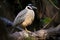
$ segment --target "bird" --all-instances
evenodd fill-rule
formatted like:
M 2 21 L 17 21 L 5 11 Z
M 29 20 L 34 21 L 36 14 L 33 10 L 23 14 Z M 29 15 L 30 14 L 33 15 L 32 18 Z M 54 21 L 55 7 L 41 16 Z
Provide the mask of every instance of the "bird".
M 38 8 L 32 5 L 33 4 L 29 4 L 24 8 L 26 9 L 24 9 L 18 13 L 18 14 L 15 18 L 13 24 L 13 26 L 18 26 L 19 25 L 27 32 L 31 32 L 28 30 L 27 29 L 26 27 L 27 27 L 32 24 L 32 23 L 34 20 L 35 14 L 34 9 L 36 9 Z

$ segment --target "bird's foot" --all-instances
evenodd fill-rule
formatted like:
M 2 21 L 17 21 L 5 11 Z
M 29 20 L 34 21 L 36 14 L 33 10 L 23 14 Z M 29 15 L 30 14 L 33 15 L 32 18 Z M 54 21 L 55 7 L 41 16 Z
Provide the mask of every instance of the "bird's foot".
M 25 30 L 27 33 L 31 33 L 31 31 L 27 30 L 26 28 Z
M 26 32 L 31 33 L 31 31 L 27 30 L 26 31 Z

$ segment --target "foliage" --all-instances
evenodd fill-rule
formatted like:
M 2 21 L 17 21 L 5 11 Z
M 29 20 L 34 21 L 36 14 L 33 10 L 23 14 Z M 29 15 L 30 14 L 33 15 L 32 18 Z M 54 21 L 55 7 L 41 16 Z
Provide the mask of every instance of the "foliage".
M 58 3 L 58 1 L 56 0 L 52 0 L 55 5 L 59 4 Z
M 46 24 L 50 22 L 51 20 L 51 18 L 47 17 L 46 17 L 42 20 L 43 24 Z

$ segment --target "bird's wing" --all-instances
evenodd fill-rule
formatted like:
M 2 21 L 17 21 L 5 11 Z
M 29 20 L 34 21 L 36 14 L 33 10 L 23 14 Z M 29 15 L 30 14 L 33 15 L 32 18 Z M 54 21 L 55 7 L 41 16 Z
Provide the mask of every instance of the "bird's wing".
M 13 27 L 14 26 L 21 23 L 25 20 L 25 16 L 27 12 L 26 8 L 25 10 L 23 10 L 20 12 L 18 14 L 15 19 L 13 23 Z

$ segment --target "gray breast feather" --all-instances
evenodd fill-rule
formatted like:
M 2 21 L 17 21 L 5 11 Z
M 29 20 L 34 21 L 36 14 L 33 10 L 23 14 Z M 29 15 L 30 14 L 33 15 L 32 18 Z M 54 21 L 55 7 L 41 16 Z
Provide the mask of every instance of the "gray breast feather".
M 25 10 L 23 10 L 20 12 L 18 14 L 15 19 L 13 23 L 13 27 L 14 26 L 21 23 L 25 20 L 25 16 L 27 12 L 26 8 Z

